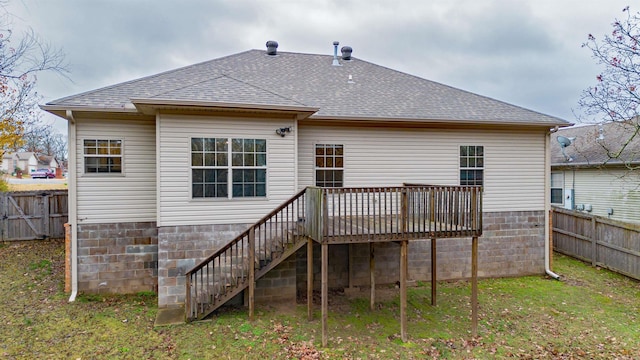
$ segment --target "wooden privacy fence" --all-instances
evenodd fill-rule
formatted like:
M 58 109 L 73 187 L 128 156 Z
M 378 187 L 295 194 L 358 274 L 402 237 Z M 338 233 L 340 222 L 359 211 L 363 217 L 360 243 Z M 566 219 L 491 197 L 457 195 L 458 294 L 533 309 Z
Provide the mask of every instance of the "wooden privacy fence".
M 68 221 L 68 190 L 45 190 L 41 191 L 9 192 L 0 193 L 0 207 L 2 214 L 0 225 L 1 241 L 13 241 L 52 238 L 64 238 L 65 234 L 64 224 Z
M 593 266 L 600 266 L 636 279 L 640 279 L 640 224 L 625 223 L 589 214 L 580 213 L 559 208 L 553 208 L 551 213 L 553 236 L 553 249 L 559 252 L 586 261 L 591 262 Z

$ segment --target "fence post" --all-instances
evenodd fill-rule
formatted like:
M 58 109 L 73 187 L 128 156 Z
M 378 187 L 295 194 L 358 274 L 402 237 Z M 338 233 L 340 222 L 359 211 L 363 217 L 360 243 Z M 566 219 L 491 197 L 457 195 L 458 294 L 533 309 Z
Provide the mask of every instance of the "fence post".
M 50 227 L 50 199 L 51 193 L 45 191 L 42 195 L 43 203 L 42 205 L 43 209 L 41 226 L 42 226 L 41 230 L 44 238 L 52 236 L 52 233 Z
M 596 234 L 597 228 L 596 219 L 595 215 L 592 215 L 591 220 L 592 234 L 591 238 L 592 244 L 592 266 L 596 266 L 597 262 L 597 232 Z
M 1 227 L 1 236 L 0 240 L 4 241 L 8 239 L 8 221 L 7 217 L 8 213 L 7 212 L 8 210 L 7 205 L 8 201 L 7 199 L 9 195 L 7 193 L 3 193 L 0 197 L 0 207 L 1 211 L 0 218 L 2 221 L 0 225 Z

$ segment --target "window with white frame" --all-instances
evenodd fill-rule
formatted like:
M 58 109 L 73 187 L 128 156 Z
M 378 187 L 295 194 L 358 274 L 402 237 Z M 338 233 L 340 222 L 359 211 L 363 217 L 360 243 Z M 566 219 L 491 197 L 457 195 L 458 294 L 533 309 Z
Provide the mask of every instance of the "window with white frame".
M 551 185 L 550 183 L 551 195 L 551 203 L 554 204 L 562 205 L 564 202 L 563 190 L 564 186 L 564 177 L 562 172 L 552 172 L 550 177 Z
M 460 186 L 483 186 L 484 184 L 483 178 L 484 172 L 484 151 L 483 146 L 472 146 L 467 145 L 463 146 L 460 146 Z
M 103 174 L 114 173 L 118 174 L 122 173 L 123 140 L 119 139 L 84 139 L 83 142 L 84 164 L 84 172 L 89 174 L 92 173 L 98 173 Z
M 227 198 L 250 197 L 266 197 L 267 152 L 266 151 L 266 139 L 216 138 L 191 138 L 192 198 Z
M 344 146 L 335 144 L 315 144 L 315 185 L 321 187 L 342 187 L 344 183 L 343 179 L 344 155 Z
M 266 196 L 266 168 L 267 164 L 266 139 L 232 139 L 232 164 L 231 169 L 232 175 L 232 197 L 262 197 Z

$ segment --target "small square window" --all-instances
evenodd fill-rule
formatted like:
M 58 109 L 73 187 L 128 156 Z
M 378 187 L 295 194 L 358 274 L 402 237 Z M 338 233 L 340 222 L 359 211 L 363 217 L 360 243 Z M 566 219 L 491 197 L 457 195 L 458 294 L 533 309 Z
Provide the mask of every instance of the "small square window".
M 122 140 L 116 139 L 86 139 L 83 141 L 84 157 L 84 173 L 91 173 L 102 174 L 111 173 L 122 173 Z

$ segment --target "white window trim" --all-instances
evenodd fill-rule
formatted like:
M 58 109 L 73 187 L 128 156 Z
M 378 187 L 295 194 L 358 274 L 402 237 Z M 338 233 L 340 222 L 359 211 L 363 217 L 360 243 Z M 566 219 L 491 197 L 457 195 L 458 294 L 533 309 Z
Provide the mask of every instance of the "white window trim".
M 81 161 L 81 172 L 82 176 L 95 177 L 125 177 L 125 142 L 124 138 L 116 137 L 98 137 L 86 137 L 81 139 L 80 145 L 82 150 Z M 103 140 L 116 141 L 120 141 L 121 145 L 121 153 L 119 156 L 121 159 L 121 173 L 114 172 L 104 173 L 98 173 L 86 172 L 86 163 L 85 161 L 87 157 L 119 157 L 114 155 L 112 156 L 97 155 L 89 154 L 90 155 L 85 154 L 85 140 L 93 140 L 98 141 Z
M 261 201 L 269 199 L 269 142 L 267 138 L 251 137 L 194 135 L 189 137 L 187 146 L 188 150 L 189 196 L 190 201 L 207 201 L 225 201 L 229 200 L 238 201 Z M 193 138 L 216 139 L 227 139 L 228 143 L 227 150 L 227 165 L 223 167 L 218 166 L 214 167 L 200 166 L 194 166 L 191 164 L 192 154 L 191 146 Z M 227 170 L 227 197 L 193 197 L 193 169 L 223 169 Z M 266 150 L 265 154 L 266 158 L 266 166 L 232 166 L 232 141 L 235 139 L 242 139 L 265 140 L 265 144 Z M 233 197 L 233 169 L 239 170 L 248 169 L 265 169 L 265 196 L 241 197 Z
M 553 171 L 550 174 L 549 182 L 550 180 L 549 189 L 550 193 L 549 195 L 551 204 L 556 205 L 564 205 L 564 172 L 560 171 Z M 553 198 L 551 195 L 553 189 L 560 189 L 561 191 L 561 202 L 555 203 L 553 202 Z M 553 187 L 553 176 L 554 174 L 559 175 L 561 179 L 561 182 L 560 187 Z
M 457 176 L 458 174 L 458 184 L 462 186 L 469 186 L 467 185 L 462 185 L 462 180 L 460 175 L 462 170 L 482 170 L 482 185 L 472 185 L 475 186 L 481 186 L 484 190 L 486 183 L 486 170 L 485 166 L 486 162 L 486 146 L 484 145 L 459 144 L 457 147 L 457 155 L 458 171 Z M 461 147 L 483 147 L 483 156 L 482 154 L 483 166 L 481 167 L 462 167 L 460 163 L 461 153 Z
M 317 186 L 317 170 L 331 170 L 333 171 L 338 170 L 342 170 L 342 187 L 345 187 L 345 170 L 346 166 L 345 165 L 346 160 L 345 153 L 345 146 L 343 143 L 325 142 L 317 142 L 313 144 L 313 153 L 312 157 L 313 161 L 313 182 L 314 186 Z M 343 167 L 325 167 L 321 168 L 316 166 L 316 149 L 318 145 L 342 146 L 342 151 Z

